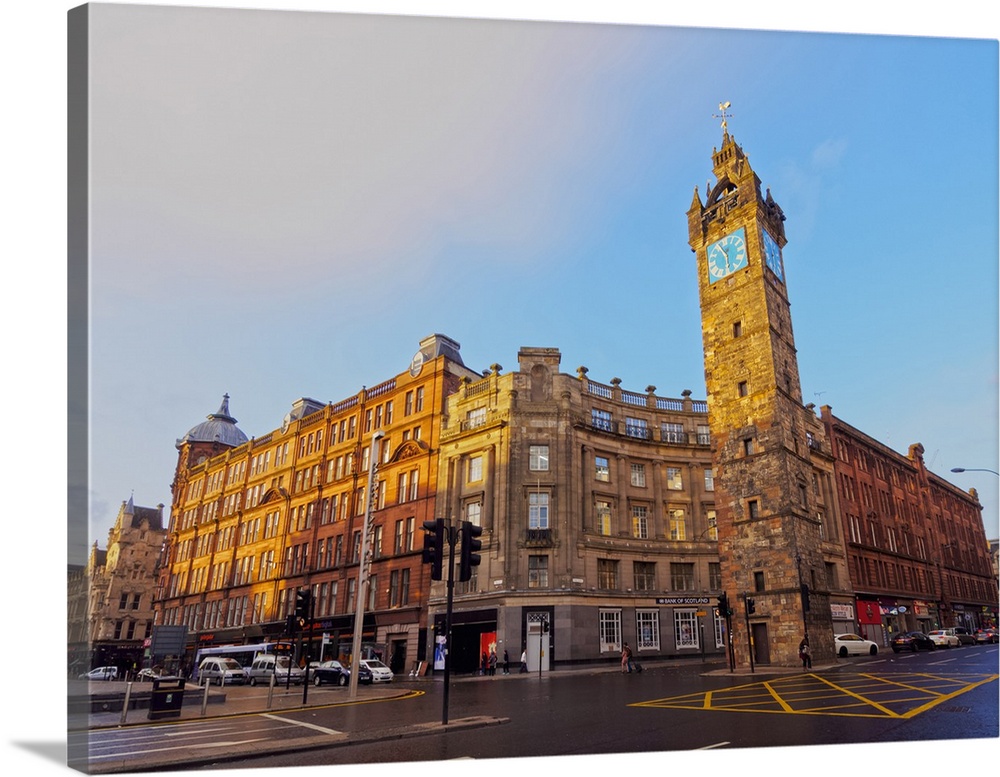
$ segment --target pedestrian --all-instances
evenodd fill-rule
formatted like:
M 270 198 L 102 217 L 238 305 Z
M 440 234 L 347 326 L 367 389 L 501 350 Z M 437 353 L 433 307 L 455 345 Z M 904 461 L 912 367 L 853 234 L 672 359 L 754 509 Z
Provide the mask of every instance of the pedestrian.
M 488 674 L 489 664 L 489 658 L 487 652 L 484 651 L 481 656 L 480 674 L 484 676 Z
M 521 658 L 521 664 L 520 673 L 528 673 L 527 666 L 527 658 L 526 649 L 522 651 Z
M 632 651 L 627 642 L 625 642 L 622 650 L 621 659 L 622 673 L 630 673 L 632 670 Z
M 509 654 L 507 649 L 505 649 L 503 655 L 503 674 L 508 676 L 509 672 L 509 668 L 510 664 L 509 659 Z
M 811 653 L 807 635 L 799 644 L 799 656 L 802 662 L 803 669 L 812 668 Z
M 497 656 L 494 648 L 490 653 L 489 660 L 489 676 L 495 676 L 497 663 Z

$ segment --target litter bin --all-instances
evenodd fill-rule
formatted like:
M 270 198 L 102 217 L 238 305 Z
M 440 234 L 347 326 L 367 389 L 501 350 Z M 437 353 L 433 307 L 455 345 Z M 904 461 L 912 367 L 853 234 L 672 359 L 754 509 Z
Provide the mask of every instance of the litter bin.
M 150 700 L 148 719 L 155 720 L 170 717 L 180 717 L 183 700 L 185 683 L 184 678 L 171 677 L 154 679 Z

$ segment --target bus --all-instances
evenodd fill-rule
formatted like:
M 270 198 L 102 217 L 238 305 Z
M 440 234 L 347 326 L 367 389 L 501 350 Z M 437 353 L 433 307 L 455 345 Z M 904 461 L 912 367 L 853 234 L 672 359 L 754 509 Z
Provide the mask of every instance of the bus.
M 262 654 L 270 654 L 293 657 L 293 645 L 289 642 L 262 642 L 264 643 L 212 646 L 199 648 L 196 653 L 194 668 L 192 679 L 197 681 L 197 672 L 202 660 L 208 657 L 223 657 L 235 659 L 244 669 L 248 671 L 256 656 Z

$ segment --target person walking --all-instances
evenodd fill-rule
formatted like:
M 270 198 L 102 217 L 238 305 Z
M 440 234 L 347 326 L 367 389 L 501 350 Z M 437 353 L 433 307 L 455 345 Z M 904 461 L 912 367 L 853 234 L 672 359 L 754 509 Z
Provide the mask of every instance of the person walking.
M 505 649 L 503 655 L 503 674 L 508 676 L 510 663 L 509 660 L 509 654 L 507 649 Z
M 625 642 L 622 650 L 621 659 L 622 673 L 630 673 L 632 670 L 632 651 L 627 642 Z
M 481 655 L 480 672 L 481 676 L 485 676 L 488 674 L 489 664 L 489 658 L 487 652 L 484 651 Z
M 811 653 L 807 635 L 799 644 L 799 656 L 802 662 L 803 669 L 812 669 Z
M 521 658 L 521 664 L 520 673 L 527 673 L 527 655 L 526 649 L 522 651 Z
M 490 652 L 488 668 L 489 666 L 489 676 L 495 676 L 496 672 L 497 661 L 497 657 L 495 649 Z

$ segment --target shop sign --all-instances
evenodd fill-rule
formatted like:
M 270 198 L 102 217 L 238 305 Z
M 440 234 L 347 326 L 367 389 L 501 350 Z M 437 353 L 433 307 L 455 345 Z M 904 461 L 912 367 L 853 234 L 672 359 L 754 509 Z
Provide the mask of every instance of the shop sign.
M 656 604 L 661 605 L 688 605 L 707 604 L 711 602 L 710 597 L 696 596 L 690 597 L 668 597 L 656 599 Z
M 833 618 L 845 620 L 854 620 L 854 609 L 851 604 L 835 603 L 831 603 L 831 614 Z

